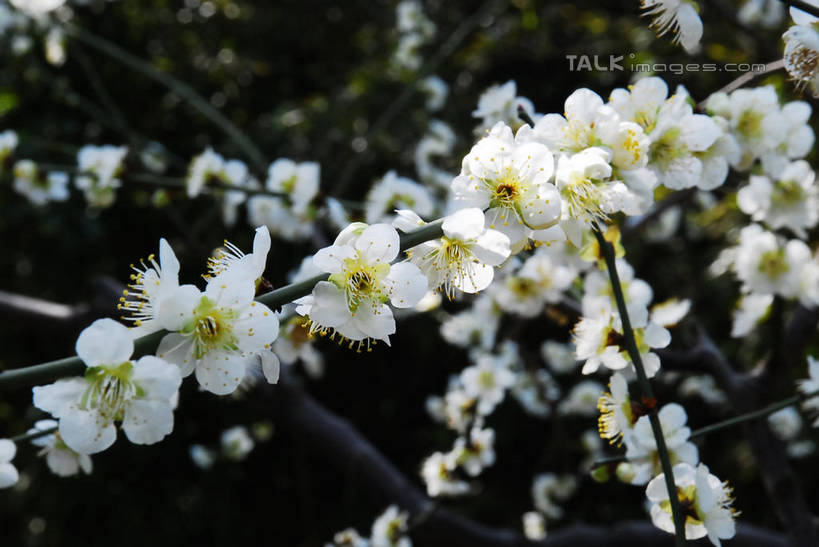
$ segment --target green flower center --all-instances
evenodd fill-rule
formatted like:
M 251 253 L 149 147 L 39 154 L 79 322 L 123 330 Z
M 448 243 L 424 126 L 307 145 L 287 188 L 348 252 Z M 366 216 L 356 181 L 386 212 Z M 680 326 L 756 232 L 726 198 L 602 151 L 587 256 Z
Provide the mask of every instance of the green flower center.
M 88 368 L 85 374 L 85 379 L 89 384 L 82 396 L 80 402 L 80 407 L 86 410 L 97 409 L 105 419 L 116 421 L 122 421 L 125 404 L 134 397 L 142 395 L 143 391 L 132 380 L 133 361 L 127 361 L 111 367 L 106 365 Z

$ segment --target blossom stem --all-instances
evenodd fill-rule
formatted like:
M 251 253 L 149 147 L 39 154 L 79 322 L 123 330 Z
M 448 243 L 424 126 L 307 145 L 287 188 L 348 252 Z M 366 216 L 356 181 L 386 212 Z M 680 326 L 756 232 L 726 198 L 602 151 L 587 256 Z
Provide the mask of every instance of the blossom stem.
M 0 390 L 11 388 L 45 384 L 63 377 L 81 375 L 86 367 L 79 357 L 73 356 L 41 364 L 0 372 Z M 273 309 L 280 307 L 310 293 L 316 284 L 327 279 L 330 274 L 323 274 L 301 282 L 284 286 L 260 296 L 257 300 Z M 443 235 L 442 220 L 437 220 L 415 231 L 401 235 L 401 250 L 404 251 L 423 242 L 439 238 Z M 135 358 L 155 351 L 166 332 L 160 331 L 135 340 Z
M 644 398 L 650 401 L 656 401 L 653 390 L 645 371 L 630 322 L 619 276 L 616 269 L 615 252 L 613 247 L 605 238 L 598 226 L 594 223 L 592 230 L 596 238 L 606 265 L 622 324 L 626 348 L 636 371 L 639 386 Z M 656 404 L 652 404 L 648 414 L 667 488 L 674 522 L 676 543 L 677 547 L 685 547 L 685 518 L 681 510 L 672 468 L 672 464 L 656 408 Z
M 47 429 L 31 431 L 31 432 L 15 436 L 10 438 L 11 441 L 18 443 L 26 441 L 31 440 L 45 436 L 55 433 L 58 429 L 57 427 L 47 428 Z
M 256 168 L 262 171 L 266 170 L 268 162 L 260 149 L 231 121 L 208 101 L 187 84 L 171 75 L 158 69 L 152 64 L 141 59 L 109 41 L 75 25 L 65 23 L 64 28 L 67 35 L 108 56 L 162 84 L 186 100 L 197 110 L 211 122 L 224 132 L 236 145 L 254 164 Z

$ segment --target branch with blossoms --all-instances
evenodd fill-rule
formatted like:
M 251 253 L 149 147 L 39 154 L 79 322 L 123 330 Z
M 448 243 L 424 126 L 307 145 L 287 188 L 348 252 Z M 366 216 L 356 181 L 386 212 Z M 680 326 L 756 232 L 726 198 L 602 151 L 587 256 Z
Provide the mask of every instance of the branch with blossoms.
M 493 413 L 509 394 L 531 415 L 592 414 L 599 408 L 598 430 L 582 440 L 592 462 L 605 452 L 598 437 L 625 448 L 612 474 L 621 482 L 643 487 L 653 526 L 674 536 L 677 546 L 706 536 L 713 545 L 738 537 L 731 487 L 710 472 L 692 438 L 742 421 L 776 512 L 794 543 L 815 546 L 817 533 L 784 448 L 765 424 L 752 420 L 797 403 L 816 411 L 819 365 L 808 355 L 810 379 L 798 384 L 802 393 L 772 407 L 762 393 L 766 387 L 791 388 L 775 369 L 802 366 L 819 299 L 819 261 L 809 245 L 808 233 L 819 223 L 819 192 L 806 157 L 813 144 L 809 104 L 799 101 L 782 104 L 774 87 L 723 90 L 708 97 L 700 114 L 684 88 L 672 93 L 661 78 L 644 78 L 628 89 L 614 89 L 607 102 L 590 89 L 578 89 L 565 100 L 564 114 L 538 114 L 511 82 L 488 89 L 476 107 L 478 139 L 452 174 L 436 166 L 430 158 L 451 156 L 456 135 L 447 126 L 433 123 L 416 151 L 418 171 L 434 191 L 390 171 L 366 195 L 361 222 L 337 199 L 319 200 L 319 164 L 282 158 L 269 165 L 264 190 L 257 177 L 267 162 L 254 143 L 192 88 L 111 43 L 68 24 L 65 33 L 184 96 L 252 160 L 256 171 L 209 148 L 191 160 L 183 188 L 188 199 L 207 192 L 219 200 L 226 225 L 236 223 L 242 205 L 256 230 L 252 253 L 228 243 L 208 260 L 204 287 L 179 283 L 180 264 L 169 242 L 161 238 L 158 253 L 137 264 L 118 307 L 127 325 L 111 319 L 97 319 L 78 336 L 75 357 L 0 373 L 0 387 L 33 386 L 33 405 L 54 418 L 11 440 L 37 442 L 51 469 L 61 476 L 91 471 L 90 457 L 112 446 L 120 430 L 134 444 L 156 444 L 172 433 L 180 385 L 191 375 L 202 390 L 224 397 L 261 380 L 281 385 L 270 394 L 283 417 L 323 450 L 348 454 L 394 502 L 373 524 L 372 540 L 407 545 L 409 533 L 438 540 L 473 538 L 473 544 L 522 544 L 522 536 L 470 523 L 430 502 L 353 430 L 280 378 L 283 367 L 302 360 L 310 374 L 320 374 L 322 360 L 312 341 L 323 336 L 359 353 L 389 344 L 403 315 L 434 310 L 446 342 L 469 349 L 468 366 L 450 380 L 445 395 L 428 400 L 429 414 L 456 434 L 451 450 L 433 452 L 420 466 L 428 497 L 467 495 L 475 491 L 472 482 L 496 462 Z M 653 290 L 627 261 L 620 231 L 649 229 L 655 223 L 683 224 L 678 201 L 696 197 L 705 214 L 737 213 L 750 219 L 711 266 L 713 276 L 729 274 L 741 284 L 730 336 L 745 339 L 767 322 L 777 342 L 759 376 L 738 372 L 708 338 L 691 353 L 702 358 L 743 417 L 691 431 L 683 405 L 657 399 L 654 389 L 676 357 L 664 350 L 693 303 L 676 299 L 655 303 Z M 68 198 L 69 176 L 93 209 L 111 207 L 124 183 L 125 146 L 80 148 L 76 168 L 63 169 L 21 158 L 13 166 L 14 188 L 38 206 Z M 533 510 L 522 517 L 526 537 L 547 544 L 598 542 L 610 532 L 583 528 L 546 538 L 546 522 L 558 521 L 578 485 L 574 477 L 543 473 L 532 482 Z M 554 369 L 575 370 L 579 359 L 584 376 L 607 372 L 609 391 L 593 379 L 577 383 L 562 401 L 558 382 L 502 328 L 504 315 L 532 319 L 545 315 L 567 329 L 575 319 L 571 347 L 543 339 L 542 354 Z M 340 231 L 333 242 L 306 259 L 290 284 L 275 290 L 265 276 L 273 235 L 286 240 L 304 239 L 325 214 Z M 670 31 L 689 52 L 697 48 L 703 28 L 693 2 L 656 1 L 642 2 L 660 34 Z M 400 3 L 396 70 L 418 70 L 417 48 L 436 32 L 417 2 Z M 813 36 L 797 27 L 786 33 L 785 69 L 803 86 L 814 82 Z M 15 483 L 14 443 L 0 442 L 3 486 Z M 723 186 L 730 171 L 749 180 L 724 202 L 712 191 Z M 657 534 L 639 527 L 621 536 L 629 545 L 657 541 Z M 4 162 L 17 152 L 17 133 L 0 135 L 0 155 Z M 164 173 L 164 153 L 139 155 L 144 167 Z M 138 174 L 136 178 L 182 189 L 179 178 Z M 469 305 L 453 316 L 437 309 L 444 299 Z M 360 544 L 357 532 L 345 531 L 333 540 L 338 544 Z M 789 327 L 779 334 L 780 318 L 798 303 Z M 655 199 L 670 190 L 678 192 L 661 205 Z M 425 85 L 440 97 L 440 85 L 425 79 Z M 239 433 L 226 444 L 249 445 Z M 155 202 L 169 201 L 168 194 L 155 193 Z M 636 377 L 639 395 L 628 386 Z

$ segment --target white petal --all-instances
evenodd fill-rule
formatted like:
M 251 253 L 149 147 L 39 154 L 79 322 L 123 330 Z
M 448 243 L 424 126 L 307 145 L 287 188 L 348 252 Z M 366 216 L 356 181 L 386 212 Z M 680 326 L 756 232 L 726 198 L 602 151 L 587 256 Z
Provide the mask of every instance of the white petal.
M 130 441 L 135 444 L 153 444 L 160 441 L 173 431 L 174 418 L 172 407 L 167 401 L 147 400 L 138 399 L 131 401 L 125 411 L 122 424 L 122 429 Z
M 33 387 L 33 405 L 41 410 L 49 413 L 58 418 L 62 416 L 66 411 L 77 403 L 85 390 L 89 384 L 82 378 L 70 378 L 59 380 L 51 385 Z
M 14 442 L 8 439 L 0 439 L 0 463 L 6 463 L 11 461 L 15 457 L 16 453 L 16 446 Z
M 0 489 L 4 488 L 8 488 L 12 486 L 17 483 L 19 479 L 19 475 L 17 470 L 10 462 L 5 464 L 0 464 Z
M 195 361 L 193 355 L 193 350 L 194 340 L 192 336 L 186 336 L 175 333 L 170 333 L 163 338 L 158 347 L 156 354 L 159 358 L 175 365 L 179 367 L 182 378 L 189 375 L 194 371 Z
M 205 390 L 218 395 L 224 395 L 234 392 L 245 376 L 248 358 L 238 354 L 212 351 L 208 354 L 207 358 L 198 362 L 195 368 L 195 374 L 199 383 Z
M 471 247 L 472 254 L 482 263 L 491 266 L 499 266 L 510 256 L 511 250 L 509 238 L 504 234 L 496 230 L 486 230 L 483 234 L 479 236 Z
M 60 418 L 59 432 L 65 443 L 76 452 L 83 454 L 92 454 L 100 452 L 111 446 L 116 438 L 116 429 L 112 421 L 104 419 L 98 412 L 75 409 L 71 409 Z
M 331 273 L 340 273 L 343 269 L 344 261 L 348 259 L 353 259 L 357 257 L 355 251 L 350 245 L 334 245 L 332 246 L 323 248 L 316 252 L 312 259 L 315 266 L 319 271 Z
M 388 224 L 374 224 L 365 228 L 355 243 L 355 248 L 366 256 L 369 262 L 392 262 L 397 256 L 400 249 L 400 241 L 399 236 L 395 228 Z
M 477 208 L 468 208 L 460 210 L 445 218 L 442 224 L 442 230 L 447 237 L 464 241 L 475 239 L 484 231 L 484 225 L 485 219 L 482 210 Z
M 278 357 L 271 351 L 263 351 L 260 355 L 263 373 L 268 383 L 273 384 L 278 383 L 280 375 L 280 363 Z
M 409 262 L 401 262 L 391 266 L 388 278 L 392 285 L 392 289 L 390 293 L 390 298 L 392 305 L 398 308 L 406 308 L 411 307 L 418 303 L 428 290 L 428 283 L 427 279 L 416 265 Z
M 129 360 L 133 352 L 133 339 L 128 328 L 112 319 L 106 318 L 94 321 L 91 325 L 82 331 L 76 343 L 76 354 L 90 367 L 105 365 L 118 365 Z
M 144 356 L 136 362 L 133 370 L 132 379 L 145 393 L 144 398 L 170 400 L 176 393 L 182 382 L 182 377 L 179 367 L 154 356 Z
M 162 301 L 156 320 L 164 329 L 172 331 L 177 331 L 182 329 L 185 323 L 191 319 L 193 315 L 193 310 L 201 303 L 202 294 L 196 286 L 192 285 L 182 285 L 174 290 L 170 295 Z
M 314 302 L 310 310 L 310 318 L 323 326 L 331 327 L 335 328 L 349 321 L 351 317 L 349 309 L 347 305 L 344 292 L 331 282 L 318 282 L 313 290 Z

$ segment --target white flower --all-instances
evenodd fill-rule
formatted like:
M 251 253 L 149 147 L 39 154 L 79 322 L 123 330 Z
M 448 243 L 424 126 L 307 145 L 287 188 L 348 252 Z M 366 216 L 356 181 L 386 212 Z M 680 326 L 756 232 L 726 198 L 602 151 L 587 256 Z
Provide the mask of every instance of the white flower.
M 357 530 L 353 528 L 348 528 L 336 533 L 333 538 L 333 543 L 328 543 L 323 547 L 370 547 L 369 539 L 362 538 Z
M 713 545 L 721 547 L 721 539 L 729 539 L 735 535 L 734 511 L 731 507 L 733 500 L 730 487 L 709 472 L 708 467 L 701 463 L 695 468 L 685 462 L 672 467 L 678 498 L 685 512 L 685 539 L 696 539 L 707 536 Z M 652 505 L 650 510 L 653 523 L 660 529 L 673 534 L 674 527 L 664 473 L 650 480 L 645 493 Z
M 14 181 L 13 186 L 15 191 L 27 197 L 32 204 L 39 206 L 44 205 L 50 201 L 66 201 L 69 196 L 68 186 L 69 178 L 65 172 L 51 172 L 44 175 L 39 170 L 36 164 L 30 160 L 21 160 L 16 162 L 13 168 Z
M 154 356 L 144 356 L 135 362 L 130 359 L 134 349 L 133 341 L 128 328 L 110 319 L 101 319 L 94 322 L 81 333 L 76 344 L 76 352 L 88 368 L 83 378 L 62 379 L 51 385 L 32 388 L 34 406 L 50 413 L 59 420 L 59 434 L 67 446 L 81 454 L 92 454 L 107 449 L 116 439 L 116 422 L 121 422 L 121 427 L 130 441 L 136 444 L 152 444 L 160 441 L 173 430 L 173 408 L 182 379 L 177 368 Z
M 795 159 L 803 158 L 812 150 L 815 139 L 814 133 L 810 123 L 810 119 L 812 111 L 810 104 L 804 101 L 792 101 L 783 105 L 780 112 L 783 126 L 783 135 L 781 141 L 773 148 L 764 153 L 761 157 L 762 165 L 766 173 L 776 176 L 786 169 L 789 163 Z
M 42 16 L 49 12 L 57 9 L 65 4 L 66 0 L 11 0 L 11 4 L 16 8 L 30 16 L 35 17 Z
M 810 248 L 800 240 L 782 240 L 772 233 L 764 230 L 758 225 L 750 225 L 741 230 L 739 245 L 737 249 L 733 268 L 739 280 L 743 282 L 742 289 L 743 293 L 766 294 L 777 294 L 787 298 L 798 298 L 804 305 L 813 305 L 819 302 L 819 265 L 811 254 Z
M 390 263 L 397 257 L 400 250 L 399 236 L 394 228 L 386 224 L 368 225 L 356 222 L 341 232 L 332 246 L 319 250 L 313 257 L 314 264 L 322 271 L 330 274 L 329 281 L 318 282 L 311 295 L 297 301 L 299 314 L 309 316 L 311 323 L 311 332 L 325 332 L 332 330 L 352 341 L 362 342 L 368 339 L 382 340 L 389 345 L 389 335 L 395 333 L 395 322 L 392 311 L 387 302 L 398 308 L 411 308 L 427 293 L 427 281 L 417 266 L 408 262 Z
M 452 474 L 455 468 L 455 463 L 452 458 L 447 455 L 440 452 L 436 452 L 423 461 L 421 475 L 426 485 L 427 493 L 430 497 L 447 496 L 454 496 L 466 493 L 469 489 L 469 485 L 465 482 L 454 477 Z
M 235 426 L 224 431 L 220 438 L 222 453 L 226 458 L 236 461 L 242 460 L 253 450 L 255 443 L 244 426 Z
M 698 13 L 698 4 L 692 0 L 641 0 L 641 7 L 646 10 L 645 14 L 656 17 L 651 25 L 660 37 L 669 31 L 675 34 L 673 42 L 681 44 L 688 53 L 695 53 L 699 48 L 699 44 L 703 31 L 703 25 Z
M 423 10 L 421 3 L 416 0 L 402 0 L 396 7 L 396 26 L 400 33 L 417 33 L 425 39 L 429 39 L 434 36 L 436 29 L 435 23 L 428 19 Z
M 535 253 L 526 260 L 518 271 L 512 272 L 511 268 L 505 269 L 507 274 L 503 280 L 492 287 L 492 294 L 498 307 L 507 312 L 516 313 L 524 317 L 534 317 L 541 313 L 545 304 L 559 302 L 565 290 L 569 289 L 578 276 L 578 272 L 550 252 L 551 247 L 540 247 Z
M 795 440 L 802 428 L 802 419 L 797 409 L 793 407 L 787 407 L 769 415 L 767 419 L 770 427 L 774 432 L 782 441 L 787 442 Z
M 558 342 L 551 340 L 546 340 L 541 347 L 541 355 L 548 365 L 551 370 L 556 374 L 568 374 L 576 370 L 578 365 L 578 361 L 575 357 L 573 348 L 571 344 Z
M 314 228 L 314 213 L 309 207 L 299 214 L 289 206 L 284 198 L 272 196 L 256 195 L 248 199 L 247 206 L 248 222 L 253 225 L 266 225 L 271 233 L 289 241 L 297 241 L 304 240 L 310 237 Z
M 159 344 L 156 355 L 178 366 L 183 376 L 195 373 L 198 382 L 206 390 L 219 395 L 233 393 L 245 376 L 247 367 L 257 363 L 257 355 L 266 354 L 278 334 L 279 326 L 278 316 L 266 306 L 253 300 L 256 290 L 255 281 L 245 268 L 226 271 L 210 279 L 204 292 L 191 285 L 182 285 L 163 301 L 159 311 L 158 320 L 162 327 L 172 332 L 166 335 Z
M 546 369 L 538 369 L 533 371 L 524 370 L 517 373 L 517 379 L 513 389 L 513 394 L 526 412 L 532 415 L 545 418 L 551 414 L 553 404 L 560 396 L 560 387 Z
M 223 247 L 217 250 L 208 261 L 209 274 L 205 278 L 210 279 L 226 272 L 232 272 L 236 270 L 242 270 L 239 275 L 251 279 L 258 286 L 264 273 L 271 244 L 270 232 L 266 226 L 259 226 L 255 231 L 252 254 L 245 254 L 235 245 L 225 240 Z
M 566 100 L 564 106 L 565 117 L 558 114 L 548 114 L 538 121 L 533 128 L 524 125 L 517 134 L 518 140 L 539 142 L 544 144 L 552 151 L 570 154 L 578 153 L 590 147 L 605 148 L 611 155 L 610 164 L 619 171 L 635 170 L 643 167 L 647 164 L 650 141 L 640 125 L 632 121 L 622 120 L 613 107 L 604 104 L 600 96 L 588 89 L 582 88 L 572 93 Z
M 408 520 L 409 516 L 406 511 L 399 511 L 397 506 L 391 505 L 373 522 L 370 540 L 371 547 L 411 547 L 413 542 L 405 535 L 408 530 Z
M 191 198 L 198 196 L 203 188 L 213 179 L 219 180 L 223 177 L 225 166 L 225 161 L 222 156 L 214 152 L 211 148 L 207 149 L 192 159 L 188 169 L 186 181 L 187 195 Z
M 287 195 L 291 202 L 293 211 L 298 214 L 304 212 L 315 197 L 319 191 L 320 165 L 314 162 L 308 162 L 296 163 L 289 159 L 282 158 L 275 161 L 269 166 L 266 187 L 269 191 L 282 193 Z
M 118 147 L 111 145 L 100 146 L 86 145 L 79 150 L 77 158 L 79 174 L 75 178 L 75 184 L 77 188 L 83 191 L 90 206 L 100 208 L 104 208 L 113 204 L 116 198 L 115 190 L 121 186 L 121 181 L 118 177 L 123 167 L 123 161 L 129 150 L 125 147 Z
M 747 336 L 767 315 L 774 300 L 774 296 L 770 294 L 755 294 L 751 293 L 740 297 L 736 307 L 732 312 L 733 320 L 731 334 L 732 337 L 739 338 Z
M 687 299 L 681 300 L 675 298 L 671 298 L 663 302 L 656 304 L 650 308 L 650 321 L 664 327 L 670 328 L 675 326 L 689 313 L 691 306 L 691 301 Z
M 197 444 L 191 446 L 189 449 L 189 454 L 195 465 L 201 469 L 206 470 L 212 468 L 215 462 L 215 456 L 212 450 L 209 449 L 202 445 Z
M 17 483 L 19 476 L 17 469 L 11 462 L 16 454 L 16 446 L 14 442 L 8 439 L 0 439 L 0 489 L 10 487 Z
M 447 189 L 455 175 L 435 165 L 432 161 L 432 157 L 449 158 L 456 140 L 455 134 L 451 127 L 440 120 L 434 119 L 429 121 L 427 132 L 421 139 L 416 147 L 414 155 L 415 167 L 421 181 L 425 183 Z
M 577 487 L 577 481 L 572 475 L 565 475 L 559 476 L 553 473 L 544 473 L 535 477 L 532 485 L 531 492 L 535 507 L 539 511 L 548 518 L 555 519 L 559 519 L 563 517 L 564 511 L 557 503 L 568 500 L 573 495 Z
M 2 165 L 9 156 L 14 153 L 19 141 L 17 133 L 12 130 L 7 130 L 0 133 L 0 169 L 2 169 Z
M 586 361 L 582 370 L 583 374 L 595 373 L 601 365 L 613 370 L 620 370 L 631 364 L 631 358 L 626 349 L 622 323 L 618 314 L 601 313 L 595 316 L 584 316 L 574 328 L 574 337 L 577 359 Z M 644 307 L 637 305 L 629 305 L 628 313 L 631 320 L 635 340 L 647 377 L 653 377 L 661 367 L 659 357 L 650 349 L 666 347 L 670 343 L 671 337 L 667 329 L 655 323 L 648 321 L 648 313 Z
M 555 180 L 563 202 L 560 226 L 573 245 L 580 247 L 582 243 L 582 229 L 587 228 L 594 222 L 606 222 L 611 214 L 622 211 L 628 214 L 640 214 L 645 207 L 644 197 L 634 192 L 621 180 L 612 180 L 611 154 L 607 149 L 592 147 L 572 155 L 563 155 L 559 157 Z
M 561 200 L 556 188 L 549 182 L 554 171 L 554 160 L 551 152 L 544 145 L 533 142 L 523 143 L 517 142 L 508 126 L 498 122 L 487 136 L 479 141 L 464 158 L 460 175 L 453 180 L 451 188 L 456 200 L 463 207 L 475 207 L 486 210 L 486 223 L 488 228 L 499 230 L 509 237 L 513 250 L 521 250 L 534 230 L 544 230 L 556 224 L 560 216 Z
M 532 119 L 541 117 L 535 113 L 533 104 L 530 100 L 524 97 L 517 96 L 516 82 L 512 79 L 501 85 L 494 85 L 483 92 L 479 98 L 477 109 L 472 112 L 472 117 L 482 119 L 481 125 L 476 130 L 476 134 L 492 128 L 496 124 L 501 122 L 514 128 L 520 127 L 524 123 L 518 116 L 518 106 L 522 107 Z
M 444 320 L 441 325 L 440 332 L 443 339 L 449 343 L 457 346 L 466 348 L 475 347 L 488 350 L 493 347 L 500 320 L 500 311 L 496 306 L 493 299 L 487 295 L 481 295 L 475 301 L 472 307 L 462 311 Z
M 684 379 L 680 384 L 678 389 L 681 395 L 690 397 L 695 396 L 699 397 L 707 403 L 714 405 L 724 404 L 728 399 L 725 394 L 717 385 L 713 377 L 709 375 L 693 375 Z
M 460 378 L 465 392 L 468 396 L 478 399 L 477 409 L 480 414 L 487 415 L 493 411 L 496 405 L 503 401 L 506 390 L 515 383 L 515 375 L 505 365 L 501 364 L 491 355 L 482 355 L 478 359 L 476 364 L 462 370 Z
M 812 395 L 819 392 L 819 361 L 812 356 L 808 356 L 808 366 L 809 378 L 797 381 L 798 390 L 804 395 Z M 802 406 L 806 409 L 813 412 L 819 411 L 819 396 L 814 396 L 802 402 Z M 819 427 L 819 417 L 813 423 L 813 427 Z
M 795 82 L 798 89 L 810 86 L 815 98 L 819 89 L 819 71 L 817 71 L 817 61 L 819 57 L 819 33 L 814 26 L 816 18 L 802 11 L 792 9 L 791 13 L 796 24 L 792 26 L 781 36 L 785 42 L 784 57 L 785 67 L 788 73 Z
M 638 419 L 631 430 L 626 432 L 624 438 L 627 449 L 626 456 L 630 464 L 633 473 L 631 477 L 620 477 L 632 484 L 646 484 L 651 478 L 661 471 L 660 463 L 657 454 L 657 446 L 650 423 L 649 416 L 645 415 Z M 659 419 L 672 464 L 683 462 L 694 466 L 698 461 L 698 451 L 696 446 L 689 441 L 691 430 L 685 425 L 687 421 L 687 415 L 683 407 L 675 403 L 671 403 L 662 407 L 659 412 Z
M 509 238 L 501 232 L 485 228 L 485 220 L 483 212 L 476 208 L 467 208 L 458 211 L 444 219 L 442 225 L 443 235 L 441 239 L 429 241 L 412 248 L 408 252 L 411 262 L 417 265 L 428 279 L 430 289 L 441 289 L 451 300 L 454 296 L 456 289 L 468 293 L 476 293 L 487 288 L 494 278 L 494 267 L 502 264 L 510 256 L 510 245 Z
M 365 216 L 366 222 L 371 224 L 379 222 L 392 222 L 394 217 L 393 211 L 397 209 L 410 209 L 422 217 L 429 217 L 435 211 L 435 204 L 429 190 L 408 178 L 398 176 L 395 171 L 389 171 L 384 177 L 372 186 L 365 199 Z
M 539 512 L 534 511 L 530 511 L 523 514 L 522 518 L 523 522 L 524 534 L 526 538 L 535 541 L 541 540 L 545 538 L 547 534 L 546 531 L 545 520 Z
M 583 380 L 575 385 L 569 393 L 560 403 L 558 409 L 560 413 L 565 415 L 572 414 L 592 417 L 596 412 L 596 405 L 605 388 L 599 382 L 588 380 Z
M 737 192 L 737 203 L 742 211 L 750 216 L 756 222 L 764 222 L 774 229 L 787 228 L 803 239 L 807 238 L 806 230 L 815 226 L 819 220 L 819 189 L 815 183 L 815 174 L 806 161 L 801 160 L 789 164 L 779 173 L 774 182 L 767 176 L 751 175 L 749 184 Z
M 158 331 L 163 328 L 157 319 L 162 302 L 173 294 L 179 287 L 178 277 L 180 266 L 179 262 L 168 242 L 162 237 L 159 244 L 159 259 L 158 263 L 154 254 L 149 255 L 146 260 L 140 260 L 139 265 L 131 265 L 132 271 L 128 288 L 120 299 L 117 309 L 132 314 L 122 319 L 133 322 L 132 333 L 135 338 Z
M 49 469 L 58 476 L 64 477 L 76 475 L 82 470 L 86 474 L 90 474 L 92 470 L 92 462 L 90 456 L 76 452 L 66 445 L 58 431 L 50 434 L 31 439 L 32 444 L 41 448 L 38 456 L 45 456 Z M 27 432 L 30 434 L 52 429 L 58 426 L 58 422 L 51 420 L 40 420 Z
M 634 412 L 628 389 L 628 385 L 624 376 L 619 373 L 613 373 L 609 385 L 610 392 L 606 392 L 599 398 L 597 406 L 600 412 L 600 416 L 598 420 L 598 427 L 601 438 L 608 439 L 611 444 L 621 444 L 624 436 L 630 433 L 637 419 Z
M 494 464 L 495 460 L 494 444 L 495 434 L 494 430 L 490 428 L 481 429 L 475 426 L 470 432 L 468 440 L 463 437 L 458 437 L 451 453 L 453 458 L 455 459 L 456 465 L 464 469 L 467 474 L 474 477 L 480 474 L 483 469 Z
M 719 92 L 710 96 L 706 102 L 709 113 L 721 116 L 728 121 L 728 127 L 741 148 L 741 156 L 735 167 L 742 170 L 748 169 L 756 159 L 760 158 L 777 148 L 786 136 L 788 128 L 783 117 L 775 89 L 771 85 L 749 89 L 738 89 L 729 95 Z
M 273 350 L 283 364 L 291 365 L 298 361 L 301 361 L 308 375 L 313 378 L 321 378 L 324 373 L 324 356 L 310 342 L 309 324 L 300 316 L 291 317 L 284 325 L 279 336 L 274 343 Z
M 781 24 L 784 14 L 784 4 L 777 0 L 746 0 L 739 11 L 738 16 L 739 21 L 747 25 L 753 25 L 757 24 L 765 28 L 776 28 Z
M 442 108 L 446 100 L 449 90 L 448 85 L 439 77 L 434 74 L 423 79 L 419 83 L 419 88 L 427 96 L 425 105 L 428 111 L 436 111 Z

